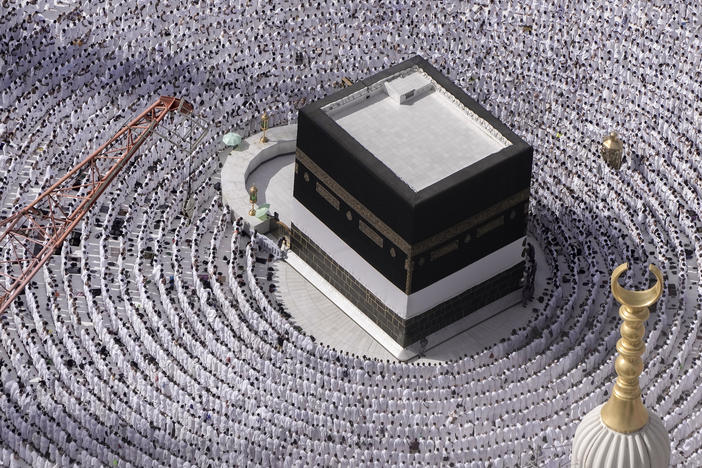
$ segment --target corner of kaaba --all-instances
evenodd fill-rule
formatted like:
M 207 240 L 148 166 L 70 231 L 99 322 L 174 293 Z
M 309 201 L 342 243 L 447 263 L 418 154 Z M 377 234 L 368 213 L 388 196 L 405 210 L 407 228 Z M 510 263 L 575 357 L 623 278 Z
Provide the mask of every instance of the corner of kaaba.
M 294 175 L 291 250 L 402 347 L 407 347 L 519 289 L 524 269 L 523 247 L 526 235 L 533 149 L 420 56 L 416 56 L 302 108 L 299 113 Z

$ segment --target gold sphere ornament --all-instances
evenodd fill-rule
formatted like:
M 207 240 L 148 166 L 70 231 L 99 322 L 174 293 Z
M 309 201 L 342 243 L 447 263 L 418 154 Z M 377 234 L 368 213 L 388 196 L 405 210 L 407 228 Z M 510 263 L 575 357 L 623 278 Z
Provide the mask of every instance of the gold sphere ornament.
M 623 144 L 616 132 L 611 132 L 603 141 L 601 149 L 601 155 L 605 162 L 611 167 L 617 170 L 621 167 L 623 159 Z

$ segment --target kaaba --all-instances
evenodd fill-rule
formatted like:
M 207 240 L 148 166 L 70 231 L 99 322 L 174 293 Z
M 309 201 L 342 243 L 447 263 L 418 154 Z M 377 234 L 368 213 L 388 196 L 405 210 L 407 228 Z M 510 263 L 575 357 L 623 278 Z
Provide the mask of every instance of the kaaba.
M 302 108 L 299 112 L 294 173 L 291 250 L 402 347 L 407 347 L 519 288 L 524 269 L 523 248 L 526 232 L 533 149 L 424 59 L 418 55 Z

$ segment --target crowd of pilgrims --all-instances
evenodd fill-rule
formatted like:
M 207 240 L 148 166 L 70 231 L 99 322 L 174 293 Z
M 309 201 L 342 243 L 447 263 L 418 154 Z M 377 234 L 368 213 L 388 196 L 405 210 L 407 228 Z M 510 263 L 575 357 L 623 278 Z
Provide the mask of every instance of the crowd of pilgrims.
M 181 149 L 153 137 L 85 217 L 78 242 L 66 242 L 0 319 L 0 463 L 4 466 L 383 466 L 562 466 L 569 459 L 572 436 L 583 415 L 606 399 L 612 385 L 618 319 L 608 283 L 610 271 L 623 261 L 630 261 L 625 287 L 648 287 L 647 262 L 655 262 L 666 275 L 666 289 L 647 324 L 645 367 L 641 382 L 645 406 L 662 417 L 671 439 L 675 466 L 702 466 L 702 362 L 697 334 L 702 316 L 697 267 L 702 259 L 700 140 L 702 89 L 700 4 L 667 0 L 607 2 L 522 0 L 448 1 L 216 2 L 122 1 L 68 3 L 23 0 L 2 3 L 0 60 L 0 219 L 24 206 L 161 94 L 187 98 L 212 128 L 187 165 Z M 535 148 L 529 235 L 544 253 L 547 282 L 526 305 L 529 323 L 479 353 L 441 363 L 381 361 L 339 350 L 295 326 L 276 291 L 275 265 L 281 254 L 274 242 L 246 229 L 218 194 L 220 136 L 231 129 L 249 135 L 264 109 L 271 115 L 271 125 L 294 123 L 298 107 L 337 90 L 343 77 L 356 81 L 419 52 Z M 611 170 L 597 155 L 601 139 L 615 129 L 625 143 L 625 163 L 620 171 Z

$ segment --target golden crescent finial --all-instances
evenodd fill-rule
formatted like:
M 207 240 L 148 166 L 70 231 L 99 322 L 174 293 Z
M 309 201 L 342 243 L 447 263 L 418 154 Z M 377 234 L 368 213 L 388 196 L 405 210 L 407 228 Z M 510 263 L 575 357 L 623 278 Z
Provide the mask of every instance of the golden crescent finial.
M 649 270 L 653 273 L 657 280 L 656 284 L 652 287 L 646 290 L 640 291 L 634 291 L 625 289 L 619 284 L 618 280 L 622 273 L 628 269 L 628 263 L 623 263 L 614 269 L 611 278 L 611 287 L 614 298 L 621 304 L 634 308 L 648 307 L 656 302 L 662 294 L 664 281 L 661 271 L 653 264 L 649 264 Z
M 623 321 L 620 328 L 621 336 L 616 347 L 619 354 L 614 362 L 617 376 L 610 398 L 602 408 L 600 413 L 601 421 L 612 430 L 622 433 L 631 433 L 639 430 L 648 423 L 648 413 L 642 402 L 638 378 L 643 369 L 642 355 L 645 349 L 643 338 L 645 332 L 644 323 L 649 317 L 648 307 L 660 298 L 663 288 L 663 276 L 660 270 L 652 264 L 648 267 L 658 280 L 653 287 L 643 291 L 625 290 L 618 282 L 619 277 L 628 267 L 628 262 L 615 267 L 611 277 L 611 287 L 613 295 L 620 304 L 619 314 Z

